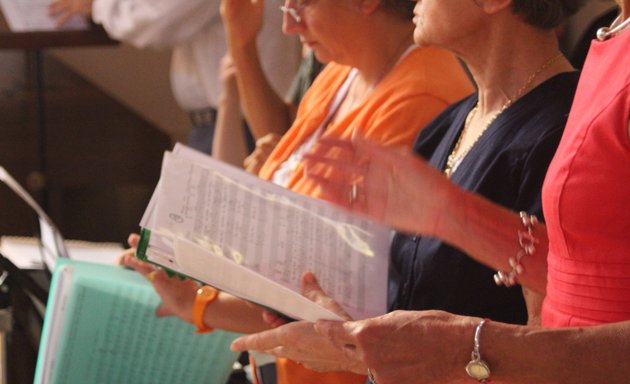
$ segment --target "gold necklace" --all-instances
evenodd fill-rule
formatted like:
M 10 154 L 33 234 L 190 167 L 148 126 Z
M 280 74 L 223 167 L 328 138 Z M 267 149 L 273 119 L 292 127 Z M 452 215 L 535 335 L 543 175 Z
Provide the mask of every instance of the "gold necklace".
M 474 146 L 487 129 L 496 119 L 500 115 L 524 94 L 524 93 L 531 85 L 536 77 L 543 71 L 549 67 L 563 56 L 562 52 L 558 54 L 546 61 L 530 75 L 526 81 L 517 91 L 514 96 L 510 98 L 493 114 L 486 120 L 482 129 L 476 137 L 471 145 L 458 155 L 457 154 L 463 138 L 467 132 L 472 121 L 479 108 L 479 100 L 468 114 L 464 123 L 464 127 L 459 137 L 447 159 L 446 165 L 443 172 L 449 179 L 453 172 Z

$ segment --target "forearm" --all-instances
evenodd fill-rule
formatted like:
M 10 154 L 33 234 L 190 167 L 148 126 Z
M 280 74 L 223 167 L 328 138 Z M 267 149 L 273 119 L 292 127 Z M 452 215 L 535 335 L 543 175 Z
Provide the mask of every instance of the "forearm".
M 549 329 L 514 326 L 490 322 L 484 327 L 481 337 L 481 355 L 489 364 L 492 371 L 493 382 L 520 383 L 605 383 L 609 384 L 627 383 L 630 376 L 630 365 L 627 361 L 630 350 L 630 322 L 611 324 L 596 327 L 578 328 Z
M 243 122 L 238 95 L 223 95 L 219 102 L 218 114 L 212 151 L 213 157 L 220 160 L 231 164 L 240 168 L 243 167 L 243 162 L 248 154 L 247 147 L 243 130 Z
M 258 139 L 270 133 L 281 135 L 285 133 L 292 123 L 291 109 L 282 97 L 275 92 L 263 72 L 255 42 L 241 45 L 229 43 L 231 54 L 238 73 L 238 87 L 242 105 L 247 120 L 254 137 Z
M 210 327 L 238 333 L 253 333 L 262 331 L 270 328 L 262 319 L 262 314 L 263 310 L 259 307 L 250 304 L 236 297 L 224 292 L 220 292 L 218 298 L 207 306 L 204 316 L 204 324 Z
M 493 203 L 478 195 L 462 190 L 455 186 L 446 188 L 449 197 L 448 202 L 440 212 L 433 235 L 458 248 L 480 262 L 494 269 L 508 271 L 512 269 L 508 262 L 508 258 L 513 257 L 521 250 L 517 233 L 525 229 L 518 214 Z M 521 260 L 525 272 L 517 278 L 519 283 L 539 293 L 544 293 L 546 285 L 548 240 L 545 226 L 540 222 L 534 226 L 534 236 L 538 241 L 535 252 L 532 256 L 526 256 Z

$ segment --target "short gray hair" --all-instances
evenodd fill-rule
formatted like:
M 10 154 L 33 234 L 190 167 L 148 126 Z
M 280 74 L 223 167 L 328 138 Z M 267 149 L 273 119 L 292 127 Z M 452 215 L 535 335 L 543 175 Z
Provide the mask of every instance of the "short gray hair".
M 413 10 L 415 6 L 416 2 L 411 0 L 382 0 L 382 4 L 383 8 L 394 13 L 407 20 L 411 20 L 413 16 Z
M 512 9 L 514 13 L 522 17 L 524 21 L 531 25 L 544 29 L 551 29 L 556 27 L 567 18 L 577 12 L 581 6 L 585 3 L 585 0 L 512 0 Z

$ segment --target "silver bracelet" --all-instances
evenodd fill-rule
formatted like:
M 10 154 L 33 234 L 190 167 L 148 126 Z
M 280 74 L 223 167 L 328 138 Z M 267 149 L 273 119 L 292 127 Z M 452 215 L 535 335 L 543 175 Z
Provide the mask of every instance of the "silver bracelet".
M 501 270 L 494 274 L 494 280 L 497 285 L 503 285 L 510 287 L 517 284 L 517 277 L 524 272 L 522 261 L 525 256 L 530 256 L 534 254 L 536 250 L 536 245 L 540 241 L 533 235 L 534 228 L 538 221 L 537 217 L 533 215 L 529 215 L 525 212 L 522 211 L 519 213 L 524 230 L 517 230 L 518 241 L 520 248 L 515 256 L 508 258 L 508 262 L 511 268 L 510 272 L 505 272 Z
M 370 368 L 367 368 L 367 373 L 369 380 L 372 384 L 377 384 L 376 380 Z
M 486 322 L 490 321 L 486 319 L 482 319 L 476 328 L 474 339 L 474 346 L 473 350 L 471 354 L 471 361 L 466 365 L 465 369 L 468 376 L 482 383 L 488 383 L 491 371 L 487 363 L 481 358 L 480 349 L 480 337 L 483 326 Z

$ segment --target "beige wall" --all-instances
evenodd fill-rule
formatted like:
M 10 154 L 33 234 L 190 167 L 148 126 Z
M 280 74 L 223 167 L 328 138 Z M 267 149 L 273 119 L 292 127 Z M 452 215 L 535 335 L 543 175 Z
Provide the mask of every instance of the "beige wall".
M 129 46 L 123 44 L 113 47 L 98 47 L 49 50 L 53 55 L 85 78 L 135 112 L 167 134 L 174 140 L 185 141 L 190 125 L 186 115 L 177 105 L 170 90 L 169 70 L 170 51 L 157 52 L 148 50 L 139 50 Z

